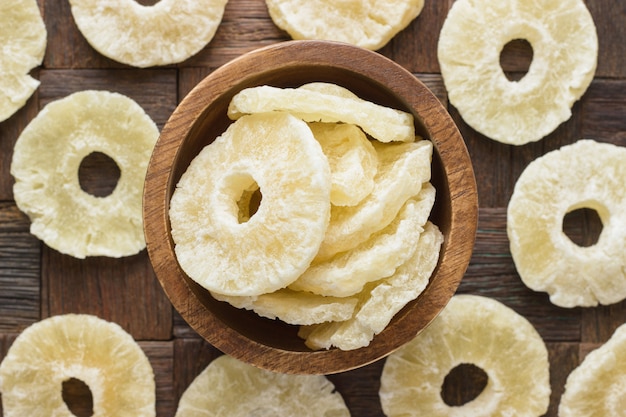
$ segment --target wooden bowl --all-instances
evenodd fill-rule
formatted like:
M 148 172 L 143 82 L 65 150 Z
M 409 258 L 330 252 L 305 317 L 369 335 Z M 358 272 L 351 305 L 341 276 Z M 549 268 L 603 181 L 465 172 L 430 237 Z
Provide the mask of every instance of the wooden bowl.
M 413 75 L 392 61 L 377 53 L 344 44 L 322 41 L 288 41 L 245 54 L 216 70 L 199 83 L 181 102 L 163 129 L 149 164 L 144 191 L 144 225 L 148 252 L 156 275 L 173 305 L 193 329 L 219 350 L 255 366 L 283 373 L 330 374 L 354 369 L 381 359 L 413 338 L 438 314 L 455 292 L 469 263 L 477 225 L 477 191 L 472 166 L 463 139 L 451 118 L 437 98 Z M 178 265 L 171 236 L 168 214 L 170 197 L 181 175 L 201 149 L 224 131 L 231 122 L 225 114 L 232 95 L 245 88 L 265 84 L 281 87 L 294 87 L 313 81 L 331 82 L 346 87 L 365 99 L 411 112 L 415 116 L 417 132 L 434 143 L 432 182 L 437 191 L 437 199 L 431 215 L 432 222 L 439 226 L 445 237 L 438 265 L 425 291 L 396 315 L 387 328 L 366 347 L 350 351 L 334 349 L 311 352 L 297 335 L 297 328 L 276 320 L 264 319 L 249 311 L 238 309 L 212 298 L 207 291 L 190 279 Z

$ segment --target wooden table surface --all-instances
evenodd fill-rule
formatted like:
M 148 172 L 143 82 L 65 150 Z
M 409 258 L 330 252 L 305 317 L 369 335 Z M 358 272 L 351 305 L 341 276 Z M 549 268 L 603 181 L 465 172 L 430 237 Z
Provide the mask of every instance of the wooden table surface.
M 230 0 L 215 38 L 203 51 L 179 65 L 146 69 L 127 68 L 100 55 L 90 47 L 74 24 L 68 0 L 38 0 L 49 35 L 44 65 L 32 72 L 42 83 L 25 107 L 0 125 L 0 361 L 15 338 L 25 327 L 45 317 L 72 312 L 90 313 L 117 323 L 133 335 L 149 357 L 156 374 L 158 416 L 173 416 L 180 396 L 191 381 L 219 352 L 198 337 L 172 308 L 156 280 L 145 250 L 137 256 L 119 259 L 93 258 L 78 260 L 48 248 L 29 233 L 29 219 L 16 208 L 12 192 L 13 180 L 9 172 L 13 146 L 20 132 L 45 104 L 82 89 L 105 89 L 120 92 L 136 100 L 161 128 L 180 100 L 202 78 L 221 65 L 247 51 L 288 39 L 270 20 L 263 0 Z M 573 106 L 573 117 L 542 141 L 518 147 L 500 144 L 483 137 L 465 124 L 454 107 L 448 106 L 466 141 L 474 165 L 479 195 L 479 225 L 473 258 L 458 292 L 479 294 L 499 300 L 526 317 L 534 325 L 547 344 L 550 355 L 552 394 L 548 416 L 555 416 L 567 375 L 579 364 L 585 354 L 608 339 L 616 327 L 626 321 L 626 302 L 604 307 L 564 309 L 552 305 L 545 294 L 528 290 L 518 277 L 509 252 L 506 231 L 506 207 L 519 173 L 536 157 L 585 137 L 626 146 L 626 3 L 613 0 L 586 0 L 597 26 L 600 45 L 597 75 L 583 98 Z M 448 101 L 436 57 L 437 36 L 453 0 L 428 0 L 421 15 L 379 52 L 402 65 L 427 84 L 444 103 Z M 330 376 L 355 417 L 383 416 L 378 399 L 379 379 L 384 360 L 357 370 Z M 565 222 L 573 239 L 590 240 L 600 226 L 586 212 Z M 472 394 L 478 377 L 467 371 L 445 390 L 449 403 Z M 529 61 L 528 51 L 520 44 L 506 50 L 502 64 L 506 71 L 522 72 Z M 84 390 L 67 388 L 68 401 L 80 414 L 86 411 Z M 86 173 L 84 180 L 96 188 L 108 179 Z

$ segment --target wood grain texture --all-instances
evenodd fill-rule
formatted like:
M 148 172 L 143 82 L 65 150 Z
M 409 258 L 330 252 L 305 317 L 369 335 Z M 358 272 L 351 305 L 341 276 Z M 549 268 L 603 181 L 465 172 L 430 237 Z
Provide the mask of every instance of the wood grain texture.
M 19 134 L 45 104 L 75 91 L 90 88 L 109 89 L 126 94 L 135 99 L 162 128 L 177 104 L 198 82 L 228 61 L 256 48 L 290 39 L 270 20 L 263 0 L 230 0 L 214 40 L 202 51 L 185 62 L 168 67 L 140 70 L 117 63 L 98 54 L 81 35 L 73 21 L 68 0 L 38 0 L 48 32 L 48 45 L 43 65 L 32 73 L 42 84 L 25 106 L 7 121 L 0 123 L 0 361 L 5 355 L 18 333 L 30 323 L 53 314 L 85 310 L 117 321 L 137 338 L 154 367 L 157 386 L 157 417 L 173 417 L 180 395 L 197 374 L 221 352 L 207 344 L 173 309 L 157 283 L 146 253 L 128 259 L 76 261 L 54 252 L 28 233 L 29 221 L 14 204 L 10 168 L 13 146 Z M 479 134 L 465 124 L 456 110 L 448 104 L 436 56 L 438 33 L 454 0 L 426 1 L 422 14 L 379 52 L 396 61 L 428 85 L 453 116 L 466 142 L 475 170 L 480 205 L 478 231 L 469 267 L 458 292 L 481 294 L 501 301 L 529 319 L 547 343 L 550 358 L 552 394 L 547 416 L 556 417 L 558 404 L 567 376 L 591 350 L 601 346 L 618 326 L 626 322 L 626 303 L 587 309 L 563 309 L 551 305 L 546 295 L 529 290 L 521 283 L 511 259 L 506 234 L 506 207 L 516 180 L 527 165 L 538 156 L 584 137 L 626 146 L 626 119 L 623 114 L 626 103 L 626 3 L 612 0 L 585 0 L 597 26 L 600 49 L 596 77 L 584 97 L 574 105 L 572 118 L 540 142 L 517 147 L 496 143 Z M 330 376 L 355 417 L 383 417 L 377 393 L 384 359 L 360 369 Z M 523 71 L 528 54 L 518 47 L 505 57 L 503 68 L 512 73 Z M 584 239 L 597 227 L 583 216 L 569 226 Z M 459 382 L 449 395 L 461 396 L 472 389 Z M 141 0 L 141 4 L 153 4 L 154 0 Z

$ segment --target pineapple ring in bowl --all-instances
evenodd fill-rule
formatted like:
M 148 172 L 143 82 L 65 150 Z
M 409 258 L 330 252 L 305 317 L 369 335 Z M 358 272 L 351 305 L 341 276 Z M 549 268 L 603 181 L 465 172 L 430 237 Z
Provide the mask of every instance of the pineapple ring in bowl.
M 156 276 L 173 305 L 190 326 L 210 343 L 221 351 L 258 367 L 285 373 L 328 374 L 356 368 L 380 359 L 406 342 L 429 323 L 453 295 L 469 263 L 477 225 L 477 198 L 474 174 L 465 144 L 453 120 L 431 91 L 410 72 L 380 54 L 347 44 L 327 41 L 287 41 L 249 52 L 217 69 L 200 82 L 181 102 L 166 124 L 154 149 L 144 187 L 144 226 L 148 251 Z M 237 93 L 247 88 L 265 85 L 287 88 L 299 87 L 314 82 L 332 83 L 347 89 L 366 101 L 413 113 L 416 134 L 433 142 L 432 185 L 438 190 L 430 220 L 439 226 L 444 238 L 437 264 L 428 285 L 417 299 L 413 300 L 394 316 L 393 320 L 365 347 L 350 351 L 335 349 L 312 351 L 298 335 L 298 327 L 279 321 L 261 317 L 252 311 L 242 310 L 217 300 L 207 291 L 185 274 L 176 258 L 168 213 L 172 194 L 180 178 L 196 155 L 232 124 L 227 112 L 229 104 Z

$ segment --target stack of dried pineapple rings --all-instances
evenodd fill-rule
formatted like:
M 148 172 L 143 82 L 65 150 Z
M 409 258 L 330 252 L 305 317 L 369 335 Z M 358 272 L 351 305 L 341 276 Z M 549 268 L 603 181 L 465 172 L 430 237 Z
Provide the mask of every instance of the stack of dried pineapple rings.
M 184 271 L 217 299 L 253 311 L 262 316 L 302 326 L 300 335 L 311 349 L 337 348 L 348 350 L 367 346 L 399 310 L 423 291 L 437 263 L 443 238 L 437 227 L 428 221 L 435 199 L 435 190 L 430 181 L 433 144 L 415 135 L 413 115 L 364 100 L 344 88 L 330 83 L 312 83 L 296 88 L 261 86 L 245 89 L 234 96 L 227 112 L 234 121 L 225 132 L 196 156 L 178 183 L 170 204 L 170 218 L 177 259 Z M 255 193 L 262 196 L 257 208 L 252 202 Z

